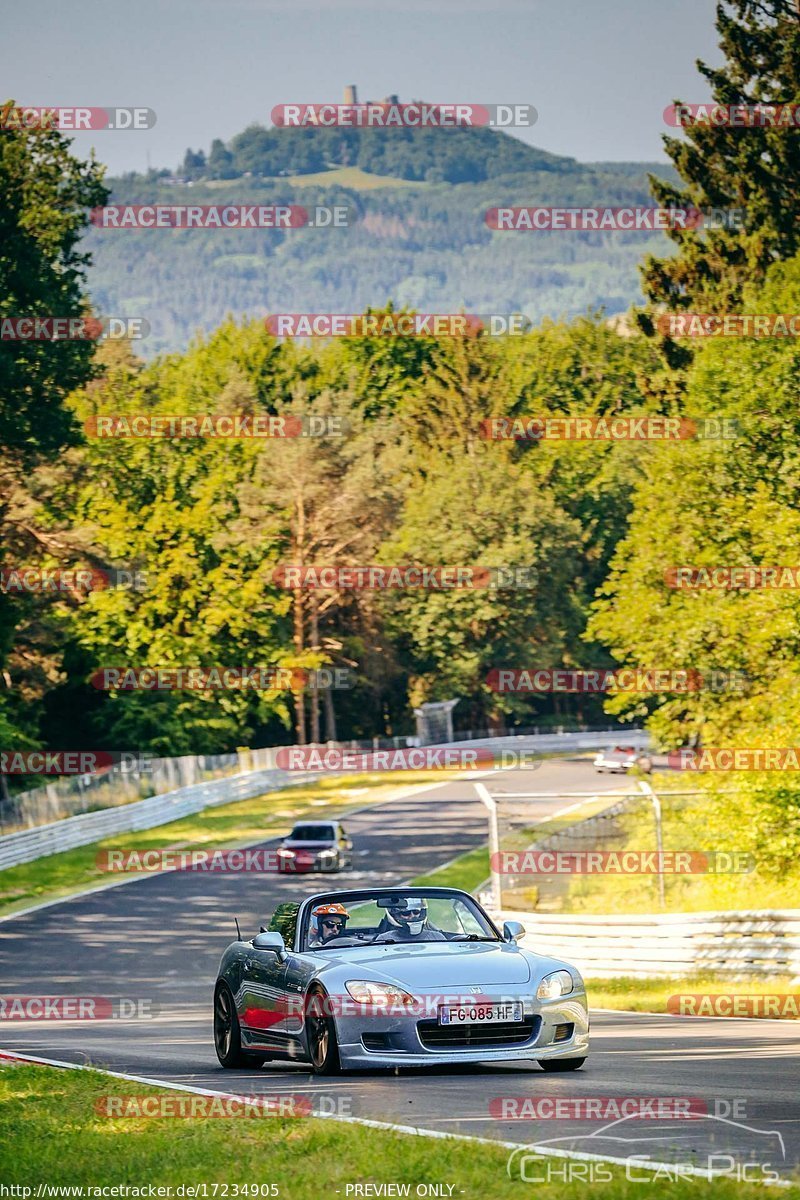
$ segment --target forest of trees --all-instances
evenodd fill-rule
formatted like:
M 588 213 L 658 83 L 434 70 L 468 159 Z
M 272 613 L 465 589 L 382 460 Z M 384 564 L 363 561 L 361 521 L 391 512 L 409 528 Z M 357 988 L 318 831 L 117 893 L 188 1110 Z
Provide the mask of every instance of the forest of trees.
M 675 564 L 796 564 L 800 475 L 797 341 L 790 339 L 708 339 L 688 348 L 654 333 L 654 314 L 661 309 L 798 313 L 800 130 L 691 129 L 666 145 L 694 204 L 743 203 L 750 214 L 745 231 L 677 237 L 674 254 L 644 263 L 647 306 L 636 330 L 615 331 L 599 313 L 548 323 L 521 338 L 351 338 L 307 346 L 275 341 L 259 321 L 228 321 L 186 350 L 143 363 L 127 345 L 105 345 L 91 361 L 84 345 L 0 345 L 1 566 L 115 566 L 145 573 L 143 591 L 108 589 L 82 597 L 0 593 L 0 741 L 7 745 L 93 745 L 173 754 L 210 752 L 317 736 L 357 737 L 411 731 L 411 707 L 421 701 L 459 697 L 458 725 L 479 727 L 511 720 L 532 725 L 543 714 L 598 715 L 599 701 L 497 695 L 485 683 L 491 668 L 623 665 L 744 671 L 746 691 L 615 697 L 607 710 L 647 719 L 665 747 L 699 734 L 711 744 L 790 745 L 799 733 L 794 703 L 800 681 L 800 597 L 794 591 L 704 592 L 671 590 L 665 575 Z M 7 133 L 0 144 L 0 182 L 13 198 L 4 230 L 3 301 L 6 312 L 80 310 L 87 289 L 75 242 L 103 187 L 95 167 L 75 161 L 59 133 Z M 719 15 L 726 66 L 708 74 L 715 96 L 727 103 L 773 98 L 800 102 L 798 16 L 789 2 L 736 0 Z M 537 585 L 530 590 L 287 592 L 272 581 L 276 565 L 299 562 L 521 565 L 537 569 Z M 88 681 L 100 666 L 347 666 L 356 685 L 327 699 L 283 692 L 98 692 Z M 291 440 L 98 439 L 82 432 L 92 416 L 142 413 L 333 413 L 348 421 L 347 437 Z M 512 414 L 728 416 L 739 420 L 735 439 L 675 442 L 484 441 L 479 432 L 484 417 Z
M 651 204 L 646 164 L 582 164 L 570 170 L 530 170 L 477 183 L 395 185 L 367 191 L 345 185 L 343 176 L 295 187 L 288 179 L 268 180 L 256 177 L 177 184 L 154 175 L 109 180 L 114 203 L 347 205 L 353 216 L 348 228 L 277 230 L 90 230 L 85 243 L 94 258 L 90 279 L 94 303 L 105 313 L 147 318 L 152 332 L 142 346 L 143 356 L 185 348 L 198 331 L 213 332 L 225 317 L 308 311 L 356 312 L 389 302 L 426 311 L 525 312 L 534 322 L 604 307 L 608 313 L 623 313 L 642 296 L 637 268 L 643 252 L 660 253 L 670 246 L 662 233 L 585 232 L 518 234 L 492 232 L 482 218 L 496 204 L 566 205 L 600 200 L 607 205 Z M 489 138 L 527 149 L 503 134 L 484 130 Z M 452 130 L 431 130 L 445 148 Z M 666 181 L 675 175 L 666 164 L 658 173 Z M 428 162 L 438 161 L 434 148 Z
M 521 172 L 548 170 L 564 173 L 581 172 L 575 160 L 551 154 L 486 128 L 466 129 L 403 128 L 385 129 L 330 128 L 270 129 L 255 123 L 234 137 L 227 147 L 219 138 L 212 142 L 209 154 L 188 149 L 178 172 L 189 181 L 233 179 L 248 174 L 259 177 L 314 173 L 336 166 L 356 166 L 369 173 L 413 181 L 475 183 Z

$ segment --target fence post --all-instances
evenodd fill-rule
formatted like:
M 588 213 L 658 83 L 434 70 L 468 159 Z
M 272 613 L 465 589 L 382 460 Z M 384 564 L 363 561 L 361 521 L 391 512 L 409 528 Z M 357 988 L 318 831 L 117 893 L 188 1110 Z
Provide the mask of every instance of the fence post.
M 639 786 L 644 795 L 650 799 L 654 813 L 659 870 L 658 877 L 659 902 L 662 909 L 666 908 L 665 899 L 665 891 L 663 865 L 663 839 L 662 812 L 660 800 L 649 783 L 643 780 L 638 780 Z
M 502 906 L 501 883 L 500 874 L 498 869 L 499 859 L 499 836 L 497 806 L 496 802 L 486 787 L 482 782 L 476 782 L 474 786 L 480 800 L 488 810 L 489 824 L 489 843 L 491 888 L 494 908 L 499 912 Z

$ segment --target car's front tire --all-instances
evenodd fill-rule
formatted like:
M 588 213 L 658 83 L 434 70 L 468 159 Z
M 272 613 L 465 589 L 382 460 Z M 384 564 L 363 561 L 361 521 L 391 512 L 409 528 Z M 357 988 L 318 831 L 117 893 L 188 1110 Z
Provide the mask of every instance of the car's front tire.
M 305 1021 L 307 1045 L 313 1072 L 318 1075 L 329 1075 L 340 1071 L 340 1060 L 335 1025 L 327 1004 L 329 997 L 320 989 L 315 989 L 307 995 L 305 1007 Z
M 214 1041 L 216 1053 L 220 1064 L 227 1069 L 255 1068 L 267 1061 L 267 1056 L 242 1050 L 241 1042 L 241 1031 L 233 995 L 226 983 L 219 983 L 215 991 L 214 1004 Z
M 574 1058 L 552 1059 L 538 1060 L 539 1064 L 544 1071 L 549 1072 L 556 1072 L 573 1071 L 582 1067 L 586 1061 L 586 1057 Z

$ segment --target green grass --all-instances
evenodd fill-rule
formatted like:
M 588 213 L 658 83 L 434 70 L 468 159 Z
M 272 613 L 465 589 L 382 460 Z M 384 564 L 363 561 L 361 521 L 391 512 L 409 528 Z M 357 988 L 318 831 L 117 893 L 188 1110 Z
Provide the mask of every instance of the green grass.
M 439 782 L 459 775 L 444 770 L 432 772 L 395 772 L 333 779 L 325 778 L 310 784 L 273 791 L 254 798 L 212 808 L 167 824 L 142 831 L 131 832 L 0 871 L 0 914 L 8 914 L 37 902 L 61 898 L 85 889 L 118 881 L 123 875 L 99 870 L 95 858 L 100 850 L 131 850 L 217 848 L 236 848 L 286 833 L 297 818 L 318 814 L 319 807 L 343 814 L 349 810 L 384 802 L 396 794 L 398 789 Z
M 800 863 L 796 861 L 790 869 L 778 869 L 766 853 L 758 851 L 744 799 L 700 790 L 695 797 L 670 797 L 670 788 L 677 790 L 673 779 L 655 776 L 650 782 L 662 801 L 664 850 L 669 851 L 736 851 L 755 854 L 755 869 L 747 873 L 664 874 L 665 906 L 660 908 L 657 874 L 574 874 L 540 881 L 540 891 L 549 895 L 548 912 L 618 913 L 731 911 L 741 909 L 745 903 L 748 909 L 796 908 L 800 891 Z M 643 799 L 635 810 L 616 818 L 617 836 L 600 849 L 653 851 L 656 846 L 652 807 Z M 537 838 L 543 833 L 541 828 L 534 831 Z M 590 848 L 584 840 L 578 848 Z
M 585 979 L 590 1007 L 664 1014 L 668 1012 L 667 1002 L 670 997 L 680 994 L 701 994 L 769 995 L 800 994 L 800 987 L 793 985 L 790 978 L 777 976 L 766 980 L 760 977 L 744 977 L 735 979 L 707 974 L 699 974 L 673 979 L 638 979 L 630 977 L 621 977 L 602 979 Z
M 472 892 L 489 877 L 489 854 L 488 847 L 481 846 L 455 859 L 450 863 L 428 874 L 423 875 L 413 880 L 414 884 L 421 886 L 452 887 Z
M 429 186 L 425 183 L 403 179 L 399 177 L 381 176 L 367 172 L 356 166 L 347 166 L 310 174 L 289 176 L 282 180 L 296 187 L 317 186 L 324 187 L 335 185 L 361 191 L 366 191 L 384 188 L 417 188 Z
M 407 1184 L 413 1197 L 417 1184 L 450 1184 L 454 1199 L 526 1200 L 533 1195 L 530 1183 L 507 1177 L 508 1149 L 461 1141 L 423 1138 L 311 1118 L 192 1118 L 140 1117 L 109 1119 L 96 1111 L 104 1096 L 168 1096 L 174 1102 L 179 1093 L 151 1088 L 88 1071 L 60 1070 L 30 1065 L 17 1065 L 0 1068 L 0 1179 L 7 1185 L 35 1187 L 39 1183 L 78 1187 L 124 1185 L 138 1187 L 163 1186 L 227 1184 L 232 1198 L 235 1185 L 275 1185 L 284 1200 L 316 1200 L 341 1194 L 344 1200 L 348 1183 Z M 671 1183 L 668 1194 L 676 1199 L 711 1195 L 717 1200 L 751 1200 L 764 1192 L 727 1180 L 710 1183 L 699 1180 Z M 595 1183 L 591 1190 L 597 1200 L 644 1200 L 652 1195 L 652 1184 L 626 1182 L 620 1168 L 610 1168 L 615 1177 L 612 1183 Z M 536 1184 L 536 1195 L 551 1200 L 572 1200 L 584 1190 L 580 1183 Z M 800 1188 L 791 1187 L 780 1194 L 798 1197 Z M 402 1081 L 390 1078 L 385 1086 L 404 1088 Z M 379 1106 L 371 1106 L 370 1117 L 380 1119 Z M 529 1161 L 528 1170 L 546 1171 L 544 1160 L 538 1168 Z
M 421 886 L 454 887 L 473 892 L 489 878 L 489 851 L 486 845 L 470 851 L 432 872 L 418 877 L 412 882 Z M 524 850 L 536 839 L 545 837 L 572 823 L 577 819 L 585 819 L 608 806 L 612 802 L 599 796 L 595 799 L 587 799 L 581 809 L 557 818 L 546 820 L 539 825 L 515 832 L 512 837 L 503 839 L 503 848 Z M 520 893 L 518 892 L 511 897 L 518 901 Z

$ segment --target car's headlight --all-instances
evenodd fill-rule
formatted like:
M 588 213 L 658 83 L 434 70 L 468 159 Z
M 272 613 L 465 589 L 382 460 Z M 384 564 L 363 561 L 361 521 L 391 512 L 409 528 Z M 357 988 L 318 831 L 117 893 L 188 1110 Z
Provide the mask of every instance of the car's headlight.
M 277 854 L 283 856 L 295 857 L 297 853 L 293 850 L 288 848 L 280 848 L 277 850 Z
M 346 989 L 352 998 L 359 1003 L 386 1006 L 413 1006 L 416 1002 L 415 997 L 394 985 L 377 982 L 358 980 L 345 982 Z
M 536 993 L 536 998 L 540 1000 L 556 999 L 571 992 L 575 986 L 570 971 L 560 970 L 546 976 L 540 983 Z
M 331 858 L 336 856 L 337 851 L 332 848 L 327 848 L 318 852 L 318 857 L 323 858 Z

